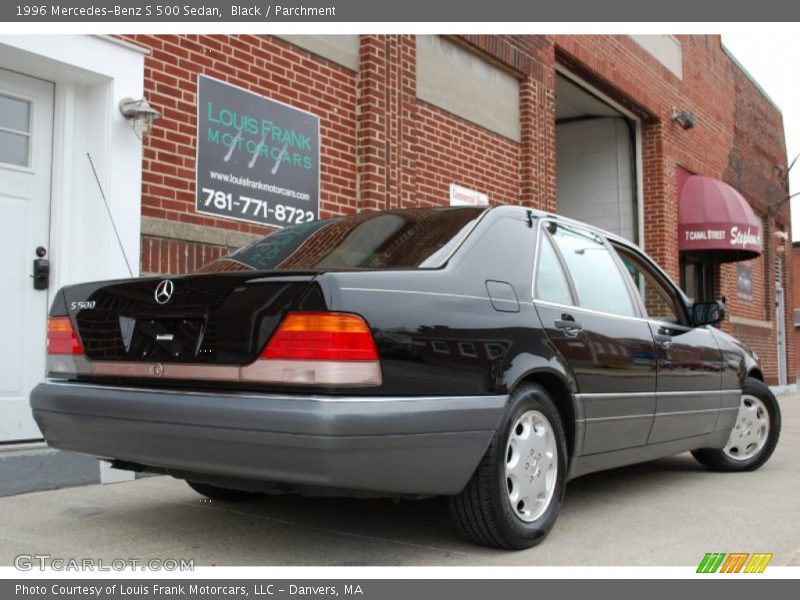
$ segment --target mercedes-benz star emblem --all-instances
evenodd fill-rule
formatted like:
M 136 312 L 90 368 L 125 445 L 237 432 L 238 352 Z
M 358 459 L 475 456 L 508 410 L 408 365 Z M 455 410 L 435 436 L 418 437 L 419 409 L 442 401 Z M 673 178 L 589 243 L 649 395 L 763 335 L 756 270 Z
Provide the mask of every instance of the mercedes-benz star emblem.
M 170 280 L 162 280 L 156 288 L 154 293 L 155 301 L 159 304 L 165 304 L 171 299 L 174 289 L 174 283 Z
M 157 377 L 161 377 L 162 376 L 164 372 L 164 368 L 162 364 L 160 363 L 155 363 L 152 368 L 153 375 Z

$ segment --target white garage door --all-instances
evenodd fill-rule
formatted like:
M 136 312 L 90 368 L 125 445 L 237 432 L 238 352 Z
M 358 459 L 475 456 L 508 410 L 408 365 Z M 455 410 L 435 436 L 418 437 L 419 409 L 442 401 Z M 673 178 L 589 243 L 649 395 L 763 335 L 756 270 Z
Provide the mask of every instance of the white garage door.
M 557 124 L 556 136 L 557 156 L 557 213 L 583 221 L 620 235 L 636 242 L 637 218 L 635 195 L 634 150 L 628 125 L 623 117 L 606 117 L 575 120 Z
M 53 123 L 53 83 L 0 69 L 0 215 L 0 255 L 2 262 L 0 302 L 0 330 L 2 337 L 0 348 L 0 442 L 35 439 L 42 437 L 31 416 L 28 400 L 29 390 L 44 377 L 47 291 L 33 290 L 32 265 L 37 247 L 49 248 L 50 199 Z

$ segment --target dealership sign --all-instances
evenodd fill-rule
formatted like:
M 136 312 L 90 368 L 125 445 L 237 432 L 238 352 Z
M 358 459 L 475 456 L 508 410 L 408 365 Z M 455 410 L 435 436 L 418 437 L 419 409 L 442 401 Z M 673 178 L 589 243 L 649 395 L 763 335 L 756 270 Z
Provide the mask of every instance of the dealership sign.
M 489 202 L 489 198 L 487 194 L 454 184 L 450 184 L 450 206 L 488 206 Z
M 681 251 L 694 250 L 742 250 L 760 253 L 762 249 L 762 238 L 760 229 L 750 224 L 693 224 L 681 225 L 679 232 L 680 247 Z
M 320 149 L 319 118 L 313 114 L 202 75 L 198 79 L 198 115 L 196 193 L 196 211 L 201 213 L 278 227 L 317 221 L 319 214 L 319 159 Z

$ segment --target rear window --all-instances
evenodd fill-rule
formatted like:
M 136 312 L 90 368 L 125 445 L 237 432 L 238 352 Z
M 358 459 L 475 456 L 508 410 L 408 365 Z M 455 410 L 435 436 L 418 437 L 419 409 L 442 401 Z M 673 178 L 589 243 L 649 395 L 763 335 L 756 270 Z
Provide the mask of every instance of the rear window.
M 426 269 L 439 267 L 468 234 L 485 208 L 460 207 L 441 209 L 415 209 L 379 212 L 366 212 L 351 216 L 324 220 L 282 229 L 205 266 L 199 272 L 259 270 L 357 269 Z

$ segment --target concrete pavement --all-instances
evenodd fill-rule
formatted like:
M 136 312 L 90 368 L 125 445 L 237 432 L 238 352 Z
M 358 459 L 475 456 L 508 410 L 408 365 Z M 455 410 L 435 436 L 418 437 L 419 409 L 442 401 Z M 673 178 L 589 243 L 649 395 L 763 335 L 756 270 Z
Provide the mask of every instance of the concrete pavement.
M 100 483 L 100 473 L 97 460 L 91 457 L 74 453 L 62 452 L 48 447 L 42 443 L 19 445 L 10 447 L 0 446 L 0 496 L 11 496 L 23 493 L 96 483 Z
M 782 397 L 783 429 L 778 448 L 770 461 L 757 472 L 737 474 L 715 474 L 698 465 L 689 454 L 583 477 L 570 483 L 561 516 L 546 542 L 535 548 L 515 553 L 477 547 L 461 539 L 452 527 L 444 500 L 408 501 L 267 497 L 246 503 L 227 504 L 205 501 L 182 482 L 162 476 L 103 486 L 95 485 L 0 498 L 0 565 L 10 565 L 17 554 L 45 553 L 62 558 L 192 558 L 199 565 L 696 565 L 706 552 L 774 552 L 773 565 L 800 565 L 800 397 Z

